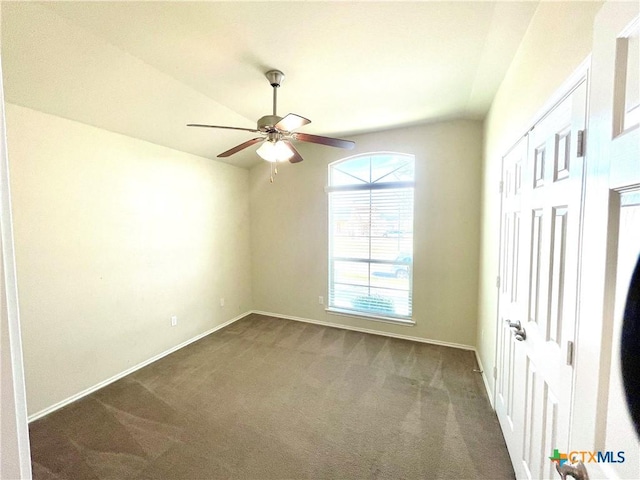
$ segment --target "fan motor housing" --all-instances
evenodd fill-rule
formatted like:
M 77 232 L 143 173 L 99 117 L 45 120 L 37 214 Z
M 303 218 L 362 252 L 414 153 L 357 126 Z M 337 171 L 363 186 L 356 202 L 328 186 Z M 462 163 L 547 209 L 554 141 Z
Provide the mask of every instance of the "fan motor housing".
M 269 82 L 271 86 L 276 88 L 280 86 L 284 77 L 284 73 L 278 70 L 271 70 L 267 72 L 266 71 L 265 75 Z
M 275 125 L 283 118 L 276 115 L 267 115 L 260 118 L 257 122 L 257 128 L 262 131 L 271 131 L 275 129 Z

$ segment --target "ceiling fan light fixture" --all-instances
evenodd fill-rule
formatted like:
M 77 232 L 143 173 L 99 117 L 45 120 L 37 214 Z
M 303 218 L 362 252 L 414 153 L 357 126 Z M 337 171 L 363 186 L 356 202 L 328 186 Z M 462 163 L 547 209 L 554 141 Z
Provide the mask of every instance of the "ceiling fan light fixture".
M 257 129 L 250 128 L 203 124 L 188 124 L 189 127 L 198 127 L 247 131 L 262 135 L 244 142 L 218 155 L 219 158 L 228 157 L 262 141 L 262 143 L 256 152 L 261 158 L 271 163 L 289 161 L 293 163 L 298 163 L 304 160 L 291 141 L 297 141 L 350 149 L 356 145 L 353 141 L 294 132 L 299 128 L 311 123 L 309 119 L 293 113 L 289 113 L 283 117 L 277 116 L 277 91 L 285 75 L 280 70 L 269 70 L 265 75 L 273 89 L 273 107 L 272 114 L 263 116 L 257 121 Z M 272 166 L 273 170 L 277 174 L 277 169 Z
M 287 145 L 285 142 L 280 140 L 275 142 L 271 141 L 265 141 L 256 152 L 260 157 L 269 162 L 286 161 L 293 157 L 294 153 Z

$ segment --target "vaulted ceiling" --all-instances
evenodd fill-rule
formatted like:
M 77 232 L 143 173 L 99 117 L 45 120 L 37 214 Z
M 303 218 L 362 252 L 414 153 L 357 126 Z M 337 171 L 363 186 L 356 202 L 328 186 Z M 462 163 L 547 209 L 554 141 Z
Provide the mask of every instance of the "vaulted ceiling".
M 309 2 L 283 2 L 2 2 L 2 66 L 6 101 L 209 158 L 251 137 L 249 132 L 187 128 L 186 123 L 209 123 L 254 128 L 257 118 L 271 113 L 271 89 L 263 73 L 276 67 L 287 75 L 278 93 L 279 115 L 295 112 L 314 122 L 300 130 L 309 133 L 346 137 L 355 134 L 451 118 L 484 118 L 537 7 L 537 2 Z M 252 148 L 225 160 L 234 165 L 249 167 L 260 161 Z

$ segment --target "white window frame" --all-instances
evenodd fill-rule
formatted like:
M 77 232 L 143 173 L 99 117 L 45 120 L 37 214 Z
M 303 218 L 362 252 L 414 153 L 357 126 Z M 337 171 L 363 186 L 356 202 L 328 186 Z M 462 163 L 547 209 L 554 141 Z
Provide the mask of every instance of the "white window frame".
M 387 156 L 391 155 L 409 158 L 415 163 L 415 156 L 411 154 L 392 152 L 370 152 L 349 157 L 338 160 L 328 165 L 328 186 L 324 189 L 328 195 L 328 288 L 327 296 L 328 304 L 326 311 L 331 314 L 353 317 L 404 325 L 415 325 L 413 318 L 413 245 L 411 249 L 412 260 L 408 265 L 409 275 L 408 279 L 409 285 L 409 315 L 390 315 L 362 310 L 341 308 L 332 304 L 332 286 L 334 279 L 332 263 L 339 258 L 333 256 L 332 219 L 331 194 L 334 192 L 383 190 L 403 188 L 411 188 L 415 200 L 415 178 L 410 181 L 401 181 L 381 183 L 366 183 L 335 186 L 331 184 L 331 177 L 332 169 L 340 164 L 365 157 Z M 339 257 L 343 261 L 353 261 L 371 264 L 388 263 L 393 266 L 394 261 L 385 262 L 377 259 L 345 258 Z M 412 201 L 412 216 L 415 222 L 415 205 Z M 376 288 L 369 283 L 368 288 Z M 371 238 L 371 231 L 368 236 Z

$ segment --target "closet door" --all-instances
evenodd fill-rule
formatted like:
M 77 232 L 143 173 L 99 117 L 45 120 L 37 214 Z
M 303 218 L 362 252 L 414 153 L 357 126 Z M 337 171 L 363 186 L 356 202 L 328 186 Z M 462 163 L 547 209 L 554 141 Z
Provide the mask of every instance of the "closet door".
M 587 103 L 587 84 L 584 80 L 529 133 L 529 154 L 526 180 L 530 187 L 526 192 L 526 231 L 524 240 L 529 272 L 526 280 L 527 302 L 525 322 L 526 338 L 524 345 L 526 360 L 523 373 L 525 394 L 523 468 L 526 478 L 553 478 L 557 476 L 555 465 L 549 458 L 555 450 L 568 452 L 576 338 L 578 287 L 578 268 L 580 256 L 581 211 L 585 160 L 584 143 Z
M 510 320 L 522 318 L 524 309 L 522 298 L 523 293 L 519 285 L 524 270 L 521 263 L 521 255 L 522 181 L 523 169 L 527 161 L 527 137 L 523 137 L 503 159 L 503 169 L 501 185 L 502 201 L 501 229 L 500 274 L 498 287 L 499 291 L 499 304 L 497 336 L 497 366 L 498 372 L 495 391 L 495 408 L 511 458 L 519 457 L 522 451 L 523 433 L 523 398 L 524 393 L 521 373 L 524 368 L 524 351 L 518 343 L 509 324 Z
M 562 451 L 568 447 L 573 377 L 573 356 L 575 341 L 582 192 L 584 168 L 583 142 L 586 117 L 587 85 L 584 77 L 540 120 L 523 140 L 505 157 L 503 167 L 503 201 L 498 340 L 498 370 L 496 408 L 518 479 L 551 478 L 557 475 L 548 457 L 556 447 Z

